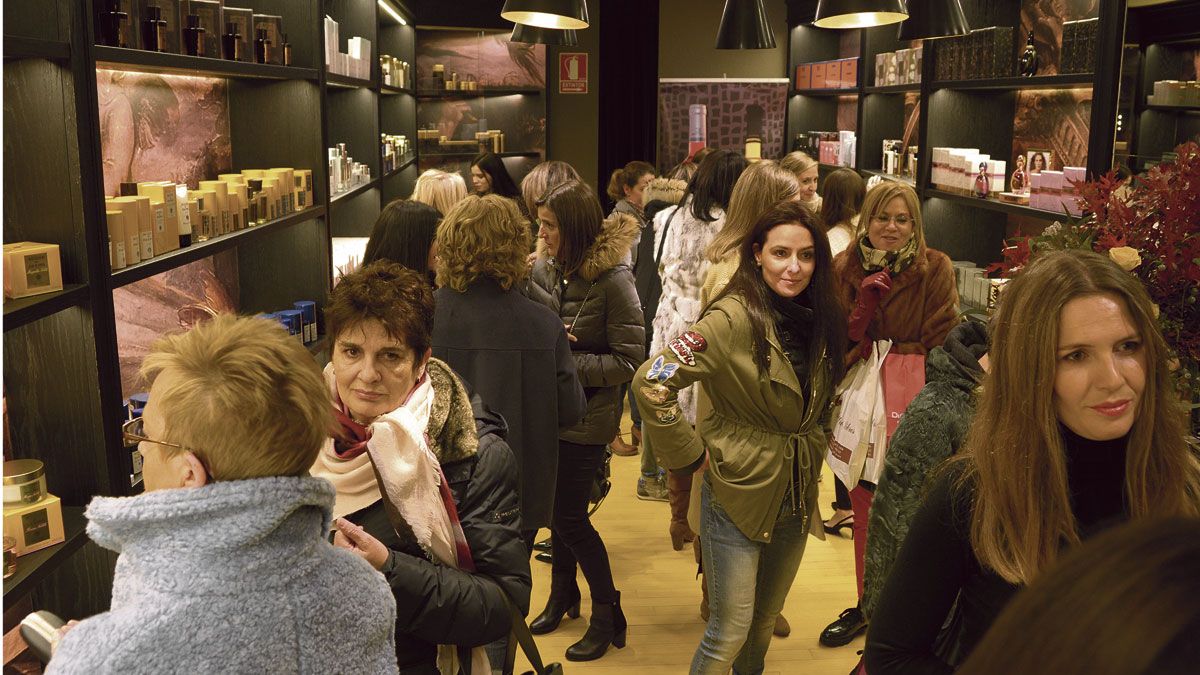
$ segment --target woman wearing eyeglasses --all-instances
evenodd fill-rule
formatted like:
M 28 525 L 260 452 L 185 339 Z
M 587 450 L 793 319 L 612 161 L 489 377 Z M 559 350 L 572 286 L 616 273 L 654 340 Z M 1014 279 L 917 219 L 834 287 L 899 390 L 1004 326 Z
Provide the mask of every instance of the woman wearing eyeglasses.
M 958 299 L 954 271 L 948 255 L 926 246 L 917 194 L 908 184 L 885 180 L 870 190 L 864 199 L 856 241 L 836 257 L 833 264 L 836 293 L 849 318 L 848 336 L 851 347 L 845 358 L 847 369 L 869 352 L 874 340 L 891 339 L 891 354 L 925 354 L 942 343 L 958 321 Z M 861 480 L 851 491 L 858 598 L 862 592 L 868 514 L 875 485 Z M 820 643 L 826 646 L 844 646 L 866 629 L 867 620 L 857 605 L 846 610 L 820 634 Z

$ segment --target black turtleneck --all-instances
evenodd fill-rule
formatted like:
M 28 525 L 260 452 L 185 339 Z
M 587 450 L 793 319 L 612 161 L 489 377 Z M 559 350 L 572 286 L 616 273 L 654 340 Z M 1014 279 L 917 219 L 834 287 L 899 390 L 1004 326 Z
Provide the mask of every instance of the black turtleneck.
M 866 652 L 867 666 L 872 675 L 949 673 L 966 658 L 1018 589 L 981 565 L 970 547 L 969 536 L 972 506 L 968 490 L 954 488 L 961 470 L 944 471 L 932 485 L 909 530 L 870 623 Z M 1124 491 L 1125 453 L 1127 437 L 1101 442 L 1082 438 L 1063 427 L 1061 436 L 1065 445 L 1071 505 L 1084 539 L 1128 518 L 1128 506 Z M 941 635 L 948 618 L 950 627 Z
M 810 346 L 812 338 L 812 329 L 813 311 L 805 305 L 802 298 L 790 299 L 781 297 L 773 291 L 768 291 L 772 307 L 776 316 L 775 328 L 777 337 L 799 381 L 805 400 L 809 398 L 810 379 L 809 374 Z

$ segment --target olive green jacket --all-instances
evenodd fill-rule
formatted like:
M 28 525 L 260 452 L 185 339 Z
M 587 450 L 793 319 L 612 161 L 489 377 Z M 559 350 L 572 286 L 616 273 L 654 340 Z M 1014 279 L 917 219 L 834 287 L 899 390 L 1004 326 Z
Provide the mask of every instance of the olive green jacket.
M 696 463 L 708 448 L 709 458 L 708 478 L 714 495 L 741 532 L 752 541 L 770 542 L 774 525 L 785 499 L 808 519 L 810 532 L 822 538 L 816 514 L 817 481 L 827 446 L 821 422 L 833 390 L 827 367 L 814 368 L 810 374 L 811 401 L 805 401 L 796 375 L 771 326 L 767 334 L 770 345 L 768 372 L 761 372 L 753 358 L 750 319 L 740 296 L 725 296 L 712 305 L 698 323 L 641 366 L 632 383 L 642 417 L 642 439 L 665 467 L 679 469 Z M 711 412 L 698 418 L 695 430 L 683 417 L 677 403 L 677 390 L 700 381 L 712 404 Z M 798 478 L 790 495 L 788 490 L 793 470 Z

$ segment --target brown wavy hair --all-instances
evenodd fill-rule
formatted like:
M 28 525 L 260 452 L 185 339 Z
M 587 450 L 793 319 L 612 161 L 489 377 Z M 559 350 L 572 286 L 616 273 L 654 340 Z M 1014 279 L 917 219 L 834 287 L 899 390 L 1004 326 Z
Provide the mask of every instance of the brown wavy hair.
M 607 188 L 607 195 L 616 203 L 626 198 L 624 187 L 633 188 L 644 175 L 649 174 L 654 177 L 656 173 L 654 166 L 646 162 L 636 160 L 630 162 L 623 167 L 617 169 L 612 172 Z
M 546 193 L 548 189 L 570 180 L 583 181 L 574 167 L 568 163 L 558 160 L 549 160 L 536 165 L 523 179 L 520 186 L 525 207 L 531 218 L 536 219 L 537 209 L 537 201 Z
M 335 344 L 342 333 L 370 320 L 378 321 L 390 337 L 404 343 L 420 358 L 431 347 L 434 307 L 433 292 L 425 276 L 402 265 L 383 259 L 369 264 L 342 278 L 334 288 L 324 310 L 326 328 L 331 344 Z
M 737 250 L 763 214 L 781 201 L 793 199 L 799 194 L 799 183 L 795 175 L 771 160 L 763 160 L 750 165 L 738 178 L 733 188 L 724 224 L 707 249 L 706 254 L 710 262 L 718 262 L 728 254 Z
M 436 239 L 438 260 L 437 281 L 439 286 L 448 286 L 459 292 L 465 292 L 467 287 L 481 277 L 492 278 L 506 291 L 525 278 L 528 272 L 526 257 L 531 245 L 532 234 L 514 201 L 491 193 L 483 197 L 469 196 L 458 203 L 446 214 L 437 229 Z
M 560 243 L 556 258 L 557 263 L 564 276 L 570 276 L 576 273 L 582 265 L 588 250 L 595 241 L 602 228 L 604 215 L 596 195 L 588 185 L 580 181 L 572 180 L 550 188 L 537 202 L 537 206 L 549 209 L 559 221 Z
M 989 355 L 990 365 L 961 460 L 966 463 L 959 486 L 973 494 L 970 542 L 978 560 L 1010 583 L 1028 583 L 1057 559 L 1062 548 L 1080 543 L 1078 523 L 1071 509 L 1066 456 L 1053 398 L 1061 313 L 1068 301 L 1102 293 L 1120 299 L 1141 338 L 1147 364 L 1145 386 L 1128 439 L 1124 489 L 1131 517 L 1200 515 L 1200 462 L 1185 443 L 1185 414 L 1168 372 L 1169 351 L 1153 315 L 1153 305 L 1141 282 L 1104 256 L 1088 251 L 1071 250 L 1047 253 L 1037 258 L 1007 286 L 994 319 Z

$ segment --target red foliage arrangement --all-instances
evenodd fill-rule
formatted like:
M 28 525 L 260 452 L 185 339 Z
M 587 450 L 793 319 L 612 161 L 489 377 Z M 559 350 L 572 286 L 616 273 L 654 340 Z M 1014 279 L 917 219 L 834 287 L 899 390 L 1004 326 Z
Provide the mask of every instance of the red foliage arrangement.
M 1050 225 L 1041 235 L 1019 237 L 1008 242 L 1002 262 L 988 268 L 1009 277 L 1029 260 L 1030 256 L 1040 251 L 1073 248 L 1088 248 L 1107 255 L 1141 280 L 1159 310 L 1158 321 L 1166 339 L 1181 364 L 1177 371 L 1184 394 L 1193 402 L 1200 394 L 1200 206 L 1200 145 L 1190 141 L 1175 148 L 1175 160 L 1158 164 L 1145 173 L 1124 181 L 1112 171 L 1099 179 L 1077 185 L 1084 217 Z

